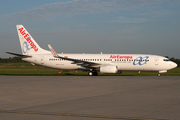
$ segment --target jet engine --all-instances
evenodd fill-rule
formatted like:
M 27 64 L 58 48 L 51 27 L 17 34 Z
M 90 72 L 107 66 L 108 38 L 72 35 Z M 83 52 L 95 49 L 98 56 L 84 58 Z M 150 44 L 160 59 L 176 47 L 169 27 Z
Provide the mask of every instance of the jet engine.
M 100 66 L 100 73 L 117 73 L 118 71 L 118 67 L 114 65 L 102 65 L 104 66 Z

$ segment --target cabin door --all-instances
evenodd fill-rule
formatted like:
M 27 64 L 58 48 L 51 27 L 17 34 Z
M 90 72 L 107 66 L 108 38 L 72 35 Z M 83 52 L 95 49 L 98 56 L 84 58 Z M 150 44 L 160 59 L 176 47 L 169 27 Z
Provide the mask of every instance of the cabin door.
M 158 65 L 159 63 L 159 58 L 155 58 L 155 65 Z
M 45 57 L 41 56 L 41 63 L 43 66 L 44 62 L 44 58 Z

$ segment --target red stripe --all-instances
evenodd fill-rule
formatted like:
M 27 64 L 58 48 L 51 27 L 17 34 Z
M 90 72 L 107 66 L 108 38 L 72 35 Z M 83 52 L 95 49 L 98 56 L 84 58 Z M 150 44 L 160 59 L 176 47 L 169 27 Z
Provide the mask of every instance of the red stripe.
M 55 56 L 57 56 L 53 49 L 51 47 L 51 50 Z

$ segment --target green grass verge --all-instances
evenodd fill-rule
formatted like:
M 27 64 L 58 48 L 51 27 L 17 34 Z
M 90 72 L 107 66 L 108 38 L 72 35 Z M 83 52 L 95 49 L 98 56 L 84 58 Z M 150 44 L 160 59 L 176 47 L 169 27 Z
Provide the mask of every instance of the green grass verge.
M 34 66 L 29 63 L 0 63 L 0 75 L 50 75 L 54 76 L 67 75 L 84 75 L 88 75 L 88 71 L 78 71 L 76 74 L 76 72 L 72 70 L 70 71 L 66 71 L 54 69 L 44 67 L 35 65 Z M 140 72 L 142 73 L 134 72 L 124 72 L 121 74 L 103 74 L 99 73 L 98 75 L 106 76 L 109 75 L 118 76 L 116 75 L 125 76 L 157 76 L 157 72 Z M 178 67 L 176 68 L 171 70 L 166 73 L 162 73 L 161 76 L 180 76 L 180 67 Z M 57 73 L 60 71 L 61 71 L 61 73 Z

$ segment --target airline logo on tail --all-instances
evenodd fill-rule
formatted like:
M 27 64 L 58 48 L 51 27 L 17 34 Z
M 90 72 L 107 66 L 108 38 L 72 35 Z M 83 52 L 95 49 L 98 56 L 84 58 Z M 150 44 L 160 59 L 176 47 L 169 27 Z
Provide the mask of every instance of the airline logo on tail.
M 26 54 L 28 50 L 32 49 L 31 48 L 29 43 L 26 42 L 28 41 L 25 41 L 22 46 L 22 50 L 24 54 Z
M 17 30 L 21 31 L 20 32 L 23 37 L 24 35 L 25 40 L 26 40 L 23 44 L 23 53 L 26 53 L 28 49 L 29 51 L 31 48 L 34 49 L 35 53 L 36 51 L 37 53 L 38 49 L 37 47 L 31 39 L 30 35 L 27 33 L 26 32 L 26 31 L 23 27 Z M 24 50 L 24 46 L 26 49 L 27 50 Z M 31 47 L 29 47 L 30 44 Z M 29 44 L 28 45 L 28 43 L 29 43 Z

